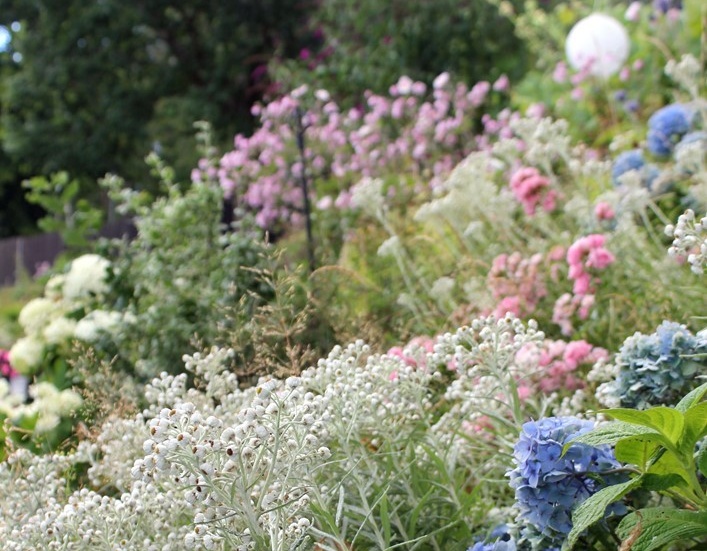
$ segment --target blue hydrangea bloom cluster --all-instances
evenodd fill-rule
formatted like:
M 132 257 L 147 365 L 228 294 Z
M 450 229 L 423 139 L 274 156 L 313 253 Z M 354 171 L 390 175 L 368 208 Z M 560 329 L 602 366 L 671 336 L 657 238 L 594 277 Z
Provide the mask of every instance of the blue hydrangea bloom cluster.
M 572 445 L 562 457 L 563 446 L 572 439 L 591 430 L 594 422 L 571 417 L 551 417 L 535 422 L 529 422 L 523 425 L 520 437 L 514 448 L 514 462 L 517 467 L 508 473 L 511 487 L 515 489 L 516 506 L 519 512 L 517 521 L 524 526 L 521 532 L 523 540 L 529 541 L 534 549 L 547 549 L 555 546 L 559 548 L 572 528 L 571 514 L 575 507 L 606 485 L 624 480 L 622 476 L 614 474 L 605 476 L 602 484 L 600 473 L 621 467 L 609 447 L 597 448 L 581 444 Z M 607 513 L 623 513 L 623 506 L 617 504 L 608 509 Z
M 511 534 L 508 526 L 504 524 L 495 528 L 484 541 L 478 541 L 466 551 L 519 551 L 515 540 Z
M 616 358 L 616 364 L 619 370 L 617 378 L 612 384 L 612 391 L 620 400 L 621 406 L 642 409 L 657 405 L 673 405 L 700 382 L 694 377 L 705 373 L 707 366 L 707 333 L 703 332 L 694 335 L 683 325 L 665 320 L 652 335 L 637 333 L 625 340 Z
M 645 187 L 649 187 L 659 174 L 659 170 L 653 165 L 647 165 L 640 149 L 633 149 L 619 154 L 614 161 L 612 168 L 612 181 L 615 186 L 621 185 L 619 178 L 626 173 L 632 170 L 639 171 L 642 183 Z
M 654 154 L 660 156 L 667 156 L 672 152 L 675 144 L 683 135 L 689 132 L 691 124 L 691 117 L 690 113 L 686 107 L 680 104 L 672 104 L 658 110 L 648 119 L 647 148 Z

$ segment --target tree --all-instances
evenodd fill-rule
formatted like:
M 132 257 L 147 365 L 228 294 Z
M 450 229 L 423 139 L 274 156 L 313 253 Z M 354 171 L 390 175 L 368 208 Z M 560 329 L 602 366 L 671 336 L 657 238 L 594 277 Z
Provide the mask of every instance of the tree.
M 94 189 L 93 182 L 107 172 L 117 172 L 132 182 L 146 182 L 147 176 L 142 159 L 152 148 L 158 148 L 184 177 L 196 161 L 192 123 L 200 119 L 210 120 L 221 140 L 250 126 L 250 105 L 262 92 L 253 76 L 254 68 L 265 63 L 275 49 L 292 52 L 309 3 L 286 0 L 239 0 L 227 3 L 217 0 L 124 2 L 120 0 L 3 0 L 0 4 L 0 24 L 7 26 L 19 21 L 6 54 L 13 61 L 3 74 L 1 133 L 3 151 L 24 175 L 48 175 L 61 169 L 82 180 L 87 191 Z

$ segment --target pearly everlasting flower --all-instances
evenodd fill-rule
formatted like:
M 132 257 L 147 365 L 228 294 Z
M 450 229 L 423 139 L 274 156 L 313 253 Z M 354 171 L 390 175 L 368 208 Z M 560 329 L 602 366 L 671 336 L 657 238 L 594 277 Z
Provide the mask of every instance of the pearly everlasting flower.
M 110 263 L 107 259 L 95 254 L 87 254 L 73 260 L 69 270 L 65 277 L 62 291 L 64 297 L 70 300 L 74 300 L 102 294 L 108 290 L 107 283 L 105 281 Z
M 672 104 L 658 110 L 649 118 L 648 123 L 647 146 L 652 153 L 659 156 L 664 156 L 669 155 L 672 151 L 676 142 L 691 129 L 691 114 L 685 105 L 678 104 Z
M 364 178 L 355 185 L 351 190 L 351 205 L 356 208 L 359 208 L 368 214 L 375 216 L 379 216 L 385 209 L 385 198 L 383 192 L 383 181 L 380 179 Z
M 24 375 L 31 375 L 39 369 L 44 355 L 44 343 L 32 336 L 29 336 L 18 339 L 9 351 L 9 358 L 10 362 L 16 371 Z
M 571 514 L 574 508 L 603 487 L 610 477 L 602 481 L 601 473 L 622 466 L 616 460 L 611 450 L 606 447 L 597 448 L 581 444 L 572 445 L 563 456 L 563 446 L 574 438 L 591 430 L 594 426 L 593 422 L 571 417 L 549 417 L 536 422 L 525 423 L 514 449 L 513 460 L 515 468 L 507 473 L 511 486 L 515 491 L 516 506 L 519 512 L 517 522 L 523 526 L 522 536 L 532 543 L 534 550 L 560 546 L 572 528 Z M 610 507 L 610 512 L 619 512 L 624 508 L 620 505 Z M 612 482 L 620 482 L 614 474 Z
M 674 158 L 676 162 L 676 168 L 686 174 L 695 174 L 701 171 L 707 171 L 707 132 L 703 131 L 694 131 L 684 135 L 680 141 L 676 145 L 674 151 Z

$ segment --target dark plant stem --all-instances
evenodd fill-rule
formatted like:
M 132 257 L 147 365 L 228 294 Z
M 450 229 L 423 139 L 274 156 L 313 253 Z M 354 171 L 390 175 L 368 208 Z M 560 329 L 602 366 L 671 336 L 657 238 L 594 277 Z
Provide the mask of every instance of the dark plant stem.
M 308 260 L 310 273 L 316 269 L 316 264 L 314 250 L 314 243 L 312 231 L 311 211 L 311 207 L 309 195 L 309 186 L 306 169 L 305 140 L 304 134 L 306 129 L 303 122 L 303 113 L 298 106 L 295 110 L 297 146 L 299 151 L 301 167 L 300 178 L 300 184 L 302 191 L 304 202 L 304 211 L 306 227 Z

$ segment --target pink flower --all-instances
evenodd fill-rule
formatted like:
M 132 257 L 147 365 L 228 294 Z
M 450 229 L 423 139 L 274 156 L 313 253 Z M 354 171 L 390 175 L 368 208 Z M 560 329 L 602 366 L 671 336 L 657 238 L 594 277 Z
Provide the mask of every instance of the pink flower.
M 576 87 L 571 91 L 571 98 L 576 101 L 581 100 L 584 96 L 584 92 L 582 88 Z
M 539 204 L 546 212 L 550 212 L 555 209 L 556 192 L 550 188 L 550 181 L 545 177 L 540 174 L 538 170 L 532 167 L 524 167 L 516 171 L 512 176 L 510 180 L 510 187 L 517 200 L 521 202 L 527 215 L 534 215 Z
M 509 89 L 510 81 L 507 75 L 503 74 L 494 82 L 493 86 L 493 90 L 501 92 L 505 92 Z
M 563 83 L 567 81 L 568 75 L 568 71 L 566 63 L 561 61 L 557 63 L 553 72 L 553 80 L 558 83 Z
M 516 296 L 510 296 L 502 299 L 501 301 L 494 311 L 494 315 L 498 318 L 504 317 L 508 313 L 512 313 L 515 317 L 520 317 L 521 313 L 520 304 L 520 298 Z
M 597 219 L 601 221 L 610 220 L 614 219 L 615 213 L 612 207 L 609 203 L 605 202 L 599 202 L 595 207 L 594 212 Z
M 471 90 L 468 95 L 468 98 L 473 107 L 477 107 L 483 103 L 491 87 L 489 83 L 485 81 L 481 81 L 473 86 Z
M 641 6 L 641 2 L 637 1 L 633 1 L 628 7 L 626 11 L 624 16 L 626 20 L 634 22 L 638 20 L 640 15 Z

